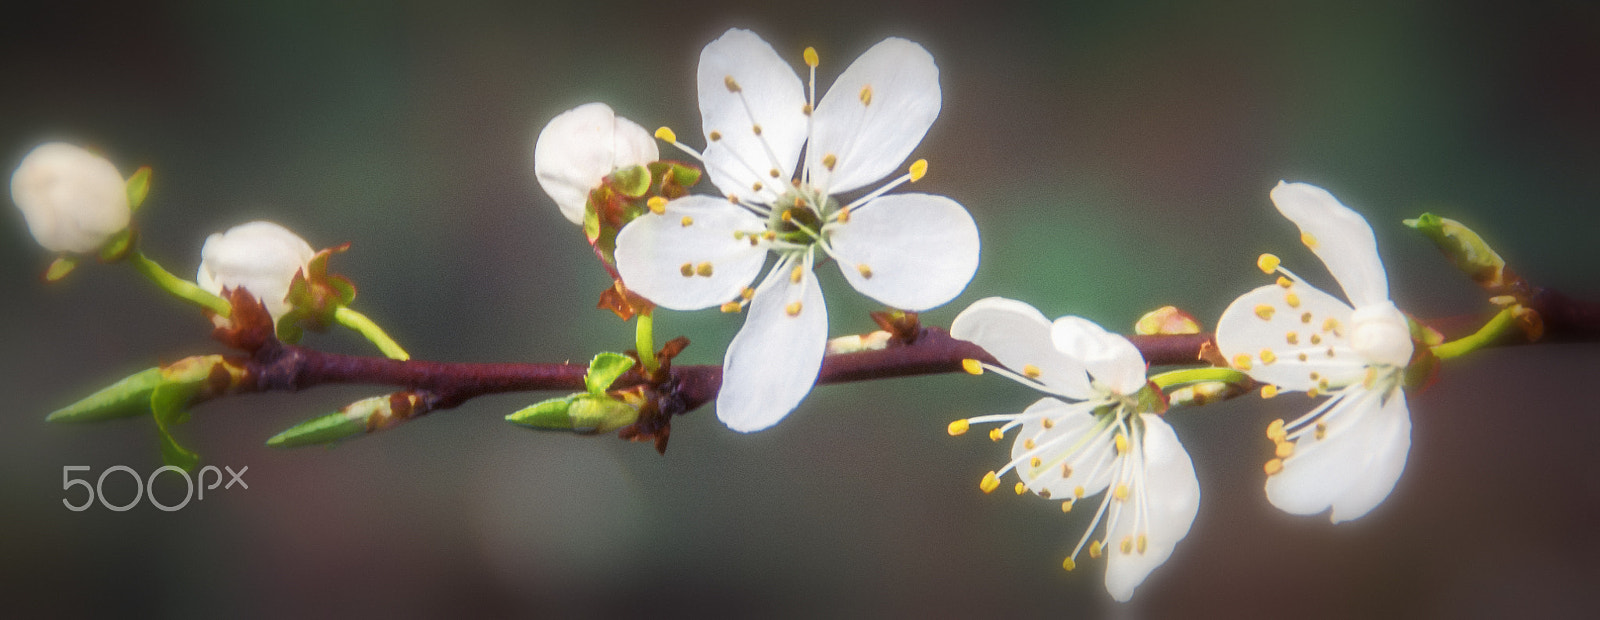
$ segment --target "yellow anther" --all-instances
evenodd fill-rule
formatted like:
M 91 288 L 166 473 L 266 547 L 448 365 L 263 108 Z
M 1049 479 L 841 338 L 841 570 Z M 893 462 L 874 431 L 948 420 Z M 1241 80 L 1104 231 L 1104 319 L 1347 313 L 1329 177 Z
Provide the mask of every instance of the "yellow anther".
M 1048 489 L 1041 489 L 1037 494 L 1043 499 L 1050 499 L 1051 495 Z
M 1074 559 L 1070 557 L 1064 559 L 1062 566 L 1067 571 L 1073 571 L 1076 566 Z
M 1293 443 L 1286 441 L 1278 442 L 1275 449 L 1275 456 L 1280 459 L 1285 459 L 1291 456 L 1294 452 L 1295 447 Z
M 980 489 L 985 493 L 990 493 L 999 487 L 1000 482 L 995 472 L 991 471 L 986 473 L 980 482 Z
M 1299 353 L 1297 356 L 1299 361 L 1304 362 L 1305 362 L 1309 359 L 1305 353 Z
M 1275 458 L 1266 462 L 1263 468 L 1267 476 L 1271 476 L 1281 472 L 1283 468 L 1283 460 Z
M 981 364 L 977 359 L 967 358 L 961 361 L 963 370 L 972 375 L 980 375 L 984 372 Z
M 779 178 L 782 173 L 777 168 L 769 169 L 769 176 L 772 178 Z M 759 130 L 757 133 L 759 134 Z
M 737 81 L 730 75 L 726 75 L 724 79 L 724 84 L 728 91 L 735 93 L 740 92 L 741 88 Z
M 969 420 L 963 419 L 951 422 L 947 429 L 950 436 L 959 436 L 964 434 L 969 430 L 970 426 Z
M 763 132 L 761 124 L 752 124 L 752 132 L 757 136 L 761 136 Z
M 769 230 L 762 233 L 762 239 L 769 241 L 775 240 L 777 234 L 773 231 Z
M 694 267 L 692 263 L 685 263 L 680 266 L 680 274 L 684 277 L 692 277 L 694 274 Z
M 802 307 L 802 302 L 796 301 L 788 304 L 785 308 L 787 315 L 793 317 L 797 316 L 801 313 Z
M 1261 398 L 1268 399 L 1275 397 L 1279 392 L 1279 388 L 1275 385 L 1268 384 L 1263 386 L 1260 391 Z
M 675 132 L 668 127 L 662 126 L 655 131 L 655 137 L 660 140 L 671 143 L 676 143 L 677 141 Z
M 1063 513 L 1069 513 L 1072 511 L 1075 501 L 1071 499 L 1063 501 L 1061 505 L 1061 509 Z
M 1314 435 L 1317 440 L 1323 440 L 1326 436 L 1328 428 L 1326 423 L 1320 422 L 1316 424 Z
M 1122 553 L 1125 555 L 1131 554 L 1133 550 L 1133 537 L 1131 536 L 1125 536 L 1121 541 L 1119 546 Z
M 1129 487 L 1125 484 L 1118 484 L 1113 491 L 1113 497 L 1117 500 L 1121 501 L 1126 500 L 1129 494 Z
M 1328 379 L 1324 378 L 1318 382 L 1318 388 L 1322 390 L 1323 392 L 1327 392 L 1330 388 L 1330 384 Z
M 867 85 L 862 87 L 859 93 L 859 99 L 863 105 L 870 105 L 872 98 L 872 89 L 870 85 Z
M 809 103 L 805 103 L 807 104 L 803 104 L 801 110 L 803 115 L 810 116 L 813 114 L 814 110 L 813 106 Z
M 1317 387 L 1314 386 L 1306 391 L 1308 398 L 1317 398 L 1322 394 Z
M 1032 364 L 1025 364 L 1023 368 L 1023 374 L 1030 379 L 1037 379 L 1043 374 L 1040 368 Z
M 742 308 L 742 306 L 739 302 L 731 301 L 722 304 L 720 307 L 721 312 L 726 313 L 738 313 Z
M 1327 357 L 1331 358 L 1335 357 L 1335 349 L 1332 347 L 1328 347 L 1325 352 Z
M 1075 487 L 1073 491 L 1074 498 L 1081 499 L 1085 494 L 1085 488 L 1081 485 Z
M 1252 366 L 1250 357 L 1246 354 L 1240 353 L 1233 358 L 1233 365 L 1240 370 L 1250 370 Z
M 1298 345 L 1298 333 L 1291 331 L 1286 333 L 1286 342 L 1290 345 Z
M 1141 555 L 1145 553 L 1148 547 L 1148 540 L 1146 535 L 1140 534 L 1137 539 L 1137 552 Z
M 764 186 L 761 182 L 757 181 L 752 184 L 752 191 L 758 192 L 762 190 Z
M 808 47 L 803 52 L 803 57 L 806 64 L 810 67 L 814 68 L 819 65 L 819 57 L 814 47 Z
M 926 175 L 928 167 L 928 163 L 926 159 L 919 159 L 912 163 L 909 169 L 909 177 L 910 182 L 914 183 L 918 181 Z
M 1053 428 L 1054 424 L 1053 420 L 1047 417 L 1041 419 L 1041 423 L 1044 429 L 1048 430 Z
M 1300 305 L 1300 299 L 1297 294 L 1290 292 L 1286 294 L 1285 299 L 1286 304 L 1293 308 L 1298 308 Z
M 789 277 L 792 283 L 798 284 L 802 280 L 804 271 L 802 265 L 796 265 L 791 271 Z
M 1310 344 L 1314 346 L 1316 345 L 1320 345 L 1322 340 L 1320 334 L 1313 333 L 1310 337 Z
M 696 274 L 703 277 L 710 277 L 713 273 L 713 265 L 709 262 L 703 262 L 696 266 Z
M 793 209 L 787 209 L 782 212 L 780 217 L 783 222 L 793 222 Z
M 659 196 L 653 196 L 647 200 L 647 205 L 651 212 L 659 215 L 664 213 L 668 200 Z
M 1322 331 L 1327 332 L 1332 332 L 1337 330 L 1339 326 L 1337 319 L 1331 317 L 1324 320 L 1322 324 Z
M 1375 385 L 1377 377 L 1377 369 L 1369 366 L 1366 369 L 1362 383 L 1364 388 L 1371 390 Z
M 753 298 L 755 292 L 753 288 L 747 286 L 742 289 L 740 293 L 741 297 L 746 300 L 749 300 Z
M 1035 469 L 1041 467 L 1042 463 L 1042 459 L 1038 457 L 1035 457 L 1030 460 L 1030 466 Z
M 1287 278 L 1283 276 L 1279 276 L 1277 280 L 1277 284 L 1281 287 L 1287 289 L 1292 286 L 1292 281 Z
M 1063 462 L 1062 467 L 1062 472 L 1061 474 L 1063 478 L 1067 478 L 1073 476 L 1073 470 L 1069 464 Z
M 1275 272 L 1281 263 L 1279 257 L 1269 253 L 1263 253 L 1258 258 L 1257 265 L 1259 269 L 1268 274 Z
M 1014 486 L 1014 491 L 1016 495 L 1022 495 L 1026 492 L 1027 488 L 1025 484 L 1019 481 Z
M 733 236 L 736 241 L 743 240 L 746 234 L 744 231 L 734 230 Z
M 713 130 L 708 135 L 709 139 L 714 142 L 718 141 L 722 138 L 722 134 L 718 131 Z
M 1265 348 L 1260 351 L 1259 357 L 1264 365 L 1269 365 L 1275 362 L 1277 358 L 1274 352 Z
M 1270 320 L 1275 313 L 1275 309 L 1271 306 L 1267 304 L 1259 304 L 1254 309 L 1254 313 L 1263 320 Z
M 693 225 L 693 218 L 689 216 L 682 217 L 680 222 L 682 227 L 687 227 Z
M 867 264 L 863 263 L 857 265 L 857 271 L 863 278 L 870 279 L 873 275 L 872 269 Z
M 1304 312 L 1300 318 L 1302 323 L 1309 324 L 1312 320 L 1313 317 L 1311 312 Z
M 990 430 L 989 436 L 991 440 L 997 442 L 1003 438 L 1003 431 L 999 428 L 995 428 Z
M 838 212 L 837 219 L 838 223 L 848 223 L 850 218 L 850 209 L 847 207 L 842 209 Z
M 837 163 L 837 159 L 836 155 L 830 153 L 825 155 L 822 160 L 822 164 L 827 170 L 832 171 Z
M 1312 371 L 1308 373 L 1309 379 L 1313 381 L 1317 381 L 1321 375 L 1317 371 Z
M 1275 442 L 1282 441 L 1286 436 L 1285 424 L 1284 420 L 1280 418 L 1270 422 L 1266 432 L 1267 438 Z
M 1032 450 L 1037 447 L 1035 442 L 1033 438 L 1029 438 L 1024 440 L 1024 448 L 1028 450 Z
M 1102 545 L 1101 541 L 1097 540 L 1091 543 L 1089 549 L 1090 558 L 1097 559 L 1102 555 Z
M 1301 242 L 1307 247 L 1314 250 L 1318 245 L 1318 240 L 1308 232 L 1301 232 Z
M 1127 452 L 1129 448 L 1129 443 L 1127 437 L 1120 433 L 1114 436 L 1114 443 L 1117 454 L 1121 455 Z
M 733 204 L 739 204 L 739 198 L 734 194 L 726 194 L 727 201 Z

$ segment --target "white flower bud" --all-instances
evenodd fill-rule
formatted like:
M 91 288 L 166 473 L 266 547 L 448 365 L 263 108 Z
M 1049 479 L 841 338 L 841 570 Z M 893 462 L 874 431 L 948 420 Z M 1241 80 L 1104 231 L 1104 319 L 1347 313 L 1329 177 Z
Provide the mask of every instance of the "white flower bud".
M 619 169 L 645 164 L 659 159 L 658 148 L 652 135 L 636 123 L 616 115 L 605 103 L 588 103 L 569 110 L 552 119 L 539 134 L 534 149 L 534 166 L 536 178 L 544 190 L 557 204 L 566 218 L 577 224 L 582 223 L 589 194 L 606 176 Z
M 52 252 L 90 253 L 96 251 L 112 237 L 128 227 L 131 214 L 124 179 L 111 162 L 80 147 L 62 142 L 49 142 L 38 146 L 25 156 L 11 178 L 12 199 L 22 212 L 32 235 L 41 246 Z
M 196 277 L 197 284 L 203 289 L 219 295 L 223 288 L 243 288 L 262 301 L 275 321 L 291 309 L 286 297 L 295 274 L 306 267 L 316 253 L 305 240 L 278 224 L 266 221 L 256 221 L 234 227 L 223 233 L 211 234 L 202 247 L 202 261 Z

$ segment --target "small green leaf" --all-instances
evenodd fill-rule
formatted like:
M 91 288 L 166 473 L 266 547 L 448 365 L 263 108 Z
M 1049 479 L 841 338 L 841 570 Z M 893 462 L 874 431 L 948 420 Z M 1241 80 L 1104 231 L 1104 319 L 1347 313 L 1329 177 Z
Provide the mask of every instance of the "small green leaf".
M 133 230 L 129 228 L 117 233 L 101 247 L 99 254 L 99 260 L 106 263 L 119 261 L 126 257 L 133 249 L 135 237 Z
M 600 396 L 620 377 L 633 367 L 635 360 L 622 354 L 610 352 L 601 352 L 591 361 L 588 372 L 585 376 L 585 385 L 590 394 Z
M 152 170 L 148 165 L 138 169 L 126 182 L 126 191 L 130 209 L 135 212 L 141 207 L 150 190 L 150 186 Z
M 520 410 L 506 416 L 506 420 L 517 424 L 541 429 L 558 430 L 573 430 L 572 420 L 568 413 L 574 399 L 581 395 L 575 394 L 560 398 L 546 400 Z
M 297 447 L 310 445 L 329 444 L 348 438 L 365 434 L 367 430 L 365 416 L 351 416 L 345 411 L 339 411 L 304 421 L 274 436 L 267 441 L 268 446 L 278 448 Z
M 150 405 L 161 441 L 161 449 L 164 461 L 168 464 L 180 467 L 191 472 L 198 463 L 198 454 L 181 447 L 171 433 L 171 428 L 187 421 L 189 417 L 187 406 L 202 387 L 198 382 L 173 382 L 169 380 L 157 386 L 151 393 Z
M 53 261 L 48 267 L 44 276 L 45 281 L 51 283 L 59 281 L 63 279 L 73 271 L 79 265 L 79 258 L 72 256 L 60 256 Z
M 639 198 L 645 195 L 649 190 L 652 178 L 649 169 L 641 164 L 617 170 L 608 177 L 610 185 L 619 193 L 630 198 Z
M 160 367 L 147 369 L 123 379 L 75 403 L 49 414 L 45 420 L 52 422 L 95 422 L 150 413 L 151 394 L 164 380 Z

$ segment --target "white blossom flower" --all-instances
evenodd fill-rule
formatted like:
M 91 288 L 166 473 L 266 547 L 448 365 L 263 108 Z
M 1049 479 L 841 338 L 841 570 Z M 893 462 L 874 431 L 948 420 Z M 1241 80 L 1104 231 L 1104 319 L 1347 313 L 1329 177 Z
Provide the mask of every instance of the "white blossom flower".
M 816 52 L 809 48 L 803 54 L 812 74 L 807 88 L 768 43 L 749 31 L 733 29 L 703 49 L 698 70 L 699 100 L 707 146 L 703 155 L 678 142 L 672 131 L 662 127 L 657 136 L 700 158 L 723 197 L 692 196 L 652 205 L 652 210 L 624 227 L 617 239 L 617 265 L 625 285 L 659 305 L 684 311 L 721 305 L 726 312 L 749 307 L 747 322 L 728 347 L 717 407 L 719 418 L 732 429 L 748 433 L 774 425 L 802 400 L 814 382 L 826 347 L 827 315 L 812 266 L 831 257 L 854 288 L 884 304 L 915 312 L 941 305 L 961 292 L 976 270 L 979 242 L 975 225 L 963 206 L 943 196 L 910 193 L 884 196 L 886 191 L 926 173 L 926 161 L 918 160 L 906 175 L 845 204 L 834 196 L 874 184 L 897 168 L 922 138 L 941 108 L 938 71 L 929 53 L 916 43 L 892 37 L 872 47 L 842 73 L 819 104 L 815 98 Z M 770 251 L 777 262 L 764 279 L 755 284 Z
M 1002 423 L 989 434 L 997 442 L 1007 431 L 1020 428 L 1007 465 L 986 475 L 979 486 L 987 493 L 1000 486 L 1000 477 L 1014 470 L 1019 478 L 1017 494 L 1030 491 L 1044 498 L 1062 500 L 1062 510 L 1070 513 L 1082 498 L 1104 493 L 1090 524 L 1062 566 L 1071 571 L 1086 545 L 1091 558 L 1107 555 L 1105 586 L 1114 599 L 1126 602 L 1151 571 L 1165 562 L 1189 529 L 1198 510 L 1200 490 L 1191 461 L 1170 426 L 1153 410 L 1151 393 L 1140 394 L 1147 387 L 1145 360 L 1130 341 L 1080 317 L 1067 316 L 1052 322 L 1026 303 L 1002 298 L 986 298 L 965 309 L 952 323 L 951 336 L 978 344 L 1005 368 L 968 363 L 968 371 L 980 371 L 985 367 L 1049 395 L 1020 413 L 980 416 L 951 423 L 950 434 L 964 434 L 973 423 Z M 1103 535 L 1092 537 L 1104 523 Z
M 25 156 L 11 178 L 11 198 L 22 212 L 31 233 L 41 246 L 52 252 L 93 253 L 129 226 L 131 215 L 125 180 L 110 161 L 75 145 L 59 142 L 49 142 L 37 146 Z
M 557 204 L 564 216 L 575 224 L 582 224 L 589 195 L 607 176 L 620 169 L 646 164 L 659 159 L 658 147 L 650 133 L 632 121 L 616 115 L 607 104 L 595 102 L 578 106 L 555 117 L 541 131 L 535 143 L 534 154 L 535 175 L 542 188 Z
M 1302 241 L 1322 260 L 1350 300 L 1349 304 L 1311 286 L 1279 266 L 1279 258 L 1266 253 L 1258 264 L 1266 273 L 1281 273 L 1277 283 L 1256 289 L 1233 301 L 1218 322 L 1217 347 L 1237 368 L 1268 385 L 1262 395 L 1269 396 L 1282 389 L 1332 397 L 1292 422 L 1273 421 L 1266 434 L 1277 445 L 1275 457 L 1266 464 L 1266 495 L 1273 505 L 1291 514 L 1315 514 L 1331 508 L 1331 520 L 1336 523 L 1361 517 L 1387 498 L 1403 470 L 1409 449 L 1411 423 L 1402 387 L 1403 373 L 1414 350 L 1407 319 L 1389 299 L 1387 279 L 1368 223 L 1326 191 L 1308 184 L 1279 182 L 1270 195 L 1280 212 L 1300 228 Z
M 202 247 L 202 260 L 195 280 L 202 289 L 220 295 L 223 288 L 243 288 L 262 301 L 275 322 L 291 309 L 287 296 L 295 274 L 306 267 L 316 253 L 306 241 L 281 225 L 267 221 L 256 221 L 234 227 L 223 233 L 211 234 Z

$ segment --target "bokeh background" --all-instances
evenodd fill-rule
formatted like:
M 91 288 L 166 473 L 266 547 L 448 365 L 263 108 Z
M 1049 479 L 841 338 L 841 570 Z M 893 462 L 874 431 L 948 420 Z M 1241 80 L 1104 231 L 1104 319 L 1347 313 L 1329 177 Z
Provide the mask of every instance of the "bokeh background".
M 1024 299 L 1051 316 L 1076 313 L 1125 331 L 1142 311 L 1173 302 L 1211 324 L 1232 297 L 1262 282 L 1253 258 L 1270 250 L 1317 283 L 1330 281 L 1266 199 L 1280 177 L 1324 185 L 1373 221 L 1398 304 L 1423 317 L 1483 310 L 1481 295 L 1398 220 L 1431 209 L 1476 226 L 1532 281 L 1600 299 L 1600 9 L 1590 2 L 1327 2 L 863 3 L 826 0 L 760 8 L 745 2 L 517 3 L 506 2 L 10 3 L 0 13 L 0 162 L 7 171 L 37 142 L 58 137 L 98 146 L 125 170 L 153 165 L 154 191 L 139 219 L 146 250 L 180 274 L 193 273 L 204 236 L 253 219 L 278 220 L 320 246 L 354 243 L 334 264 L 362 287 L 358 304 L 420 358 L 462 361 L 562 361 L 631 346 L 631 331 L 593 304 L 606 276 L 531 177 L 532 141 L 545 120 L 575 105 L 600 99 L 647 127 L 670 125 L 699 145 L 693 78 L 699 48 L 731 25 L 753 28 L 796 62 L 807 44 L 821 51 L 823 84 L 885 35 L 919 40 L 940 63 L 944 111 L 916 153 L 933 164 L 919 190 L 949 195 L 970 208 L 985 242 L 982 265 L 966 293 L 925 320 L 944 325 L 966 304 L 992 294 Z M 198 314 L 158 294 L 124 267 L 89 266 L 55 287 L 38 281 L 47 262 L 9 206 L 0 226 L 0 596 L 10 617 L 115 615 L 181 617 L 733 615 L 1484 617 L 1581 617 L 1600 604 L 1600 479 L 1596 344 L 1549 345 L 1489 351 L 1446 367 L 1434 389 L 1413 400 L 1414 442 L 1406 474 L 1387 502 L 1364 519 L 1340 526 L 1275 512 L 1261 494 L 1265 422 L 1300 410 L 1296 400 L 1248 398 L 1169 416 L 1198 467 L 1204 502 L 1189 536 L 1125 607 L 1108 602 L 1097 561 L 1069 575 L 1059 568 L 1089 515 L 1062 515 L 1055 503 L 977 491 L 978 477 L 1004 461 L 1006 449 L 977 435 L 947 437 L 950 419 L 1023 407 L 1036 396 L 997 377 L 945 376 L 822 388 L 777 428 L 747 437 L 721 427 L 709 407 L 679 419 L 665 457 L 642 444 L 530 432 L 500 418 L 544 395 L 489 397 L 335 449 L 269 450 L 263 440 L 295 422 L 381 391 L 356 385 L 209 403 L 179 433 L 212 464 L 247 468 L 248 490 L 217 491 L 177 512 L 64 509 L 61 467 L 126 465 L 144 474 L 161 465 L 148 418 L 75 428 L 43 424 L 44 414 L 140 368 L 217 349 Z M 690 336 L 689 362 L 716 363 L 741 318 L 712 312 L 662 314 L 657 333 Z M 867 331 L 871 304 L 822 267 L 834 334 Z M 367 352 L 364 343 L 337 332 L 308 339 L 332 351 Z M 132 495 L 119 473 L 105 484 L 117 503 Z

